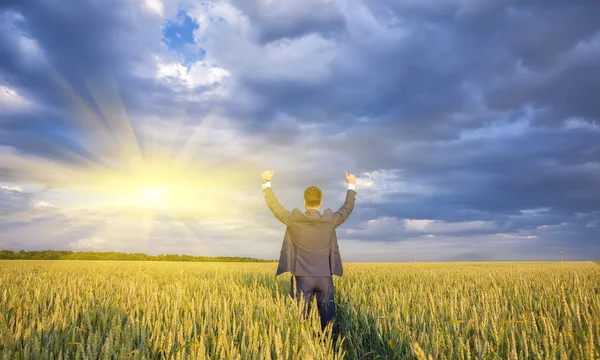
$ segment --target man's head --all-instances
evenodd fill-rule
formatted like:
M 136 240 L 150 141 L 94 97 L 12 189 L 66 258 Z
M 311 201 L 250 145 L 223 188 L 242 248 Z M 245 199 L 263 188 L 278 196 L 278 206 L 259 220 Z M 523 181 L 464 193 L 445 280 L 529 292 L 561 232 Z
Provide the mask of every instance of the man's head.
M 314 209 L 318 210 L 322 203 L 322 190 L 315 186 L 309 186 L 304 192 L 304 204 L 306 209 Z

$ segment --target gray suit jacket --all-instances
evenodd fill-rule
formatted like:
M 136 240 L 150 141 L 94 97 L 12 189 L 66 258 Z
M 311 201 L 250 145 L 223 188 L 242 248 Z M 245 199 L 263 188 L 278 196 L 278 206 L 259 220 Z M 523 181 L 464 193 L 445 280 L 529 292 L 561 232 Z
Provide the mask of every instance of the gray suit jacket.
M 340 225 L 344 223 L 354 208 L 356 194 L 355 190 L 348 190 L 345 201 L 341 208 L 335 213 L 328 208 L 322 214 L 317 210 L 312 209 L 305 211 L 295 208 L 291 211 L 285 209 L 278 201 L 271 187 L 266 187 L 263 192 L 268 207 L 279 220 L 287 226 L 281 250 L 276 276 L 289 271 L 296 276 L 328 276 L 334 275 L 342 276 L 343 272 L 342 263 L 335 230 Z

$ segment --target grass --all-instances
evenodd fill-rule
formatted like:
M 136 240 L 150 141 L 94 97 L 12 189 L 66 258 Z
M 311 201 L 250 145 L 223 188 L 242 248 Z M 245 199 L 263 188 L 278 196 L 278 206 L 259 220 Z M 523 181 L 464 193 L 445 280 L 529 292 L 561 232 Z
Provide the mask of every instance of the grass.
M 195 263 L 80 261 L 0 261 L 0 357 L 4 359 L 124 358 L 129 359 L 395 359 L 409 358 L 466 359 L 534 359 L 563 358 L 594 359 L 600 355 L 600 268 L 591 262 L 535 263 L 348 263 L 343 278 L 334 277 L 338 317 L 342 339 L 335 348 L 329 339 L 321 334 L 315 305 L 309 321 L 301 321 L 300 309 L 287 294 L 290 287 L 290 274 L 274 277 L 276 263 Z

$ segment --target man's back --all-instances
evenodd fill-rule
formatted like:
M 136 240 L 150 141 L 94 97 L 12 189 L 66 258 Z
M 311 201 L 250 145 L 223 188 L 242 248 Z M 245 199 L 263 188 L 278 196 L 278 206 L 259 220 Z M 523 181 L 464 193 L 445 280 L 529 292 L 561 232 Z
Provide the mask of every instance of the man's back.
M 318 210 L 310 209 L 304 212 L 296 208 L 292 212 L 289 224 L 289 229 L 292 239 L 296 245 L 312 250 L 320 250 L 328 248 L 330 246 L 335 229 L 334 215 L 331 209 L 326 209 L 322 215 Z

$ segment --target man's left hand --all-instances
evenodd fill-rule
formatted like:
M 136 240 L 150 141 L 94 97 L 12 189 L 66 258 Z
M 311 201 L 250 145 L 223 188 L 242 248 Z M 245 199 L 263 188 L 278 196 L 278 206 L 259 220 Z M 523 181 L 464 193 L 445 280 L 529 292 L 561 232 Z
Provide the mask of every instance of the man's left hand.
M 266 170 L 268 171 L 264 171 L 261 175 L 262 181 L 263 183 L 271 181 L 272 178 L 274 173 L 274 170 Z

